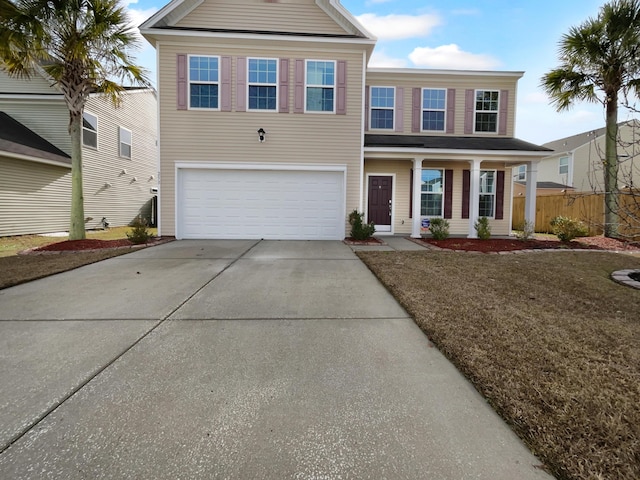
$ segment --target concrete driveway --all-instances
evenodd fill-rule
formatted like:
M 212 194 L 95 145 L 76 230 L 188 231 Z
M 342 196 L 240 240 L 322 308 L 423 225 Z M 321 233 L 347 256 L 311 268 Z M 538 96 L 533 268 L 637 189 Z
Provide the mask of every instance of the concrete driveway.
M 178 241 L 129 254 L 0 292 L 0 479 L 37 478 L 82 479 L 86 478 L 193 479 L 225 478 L 288 479 L 548 479 L 537 461 L 461 375 L 436 350 L 397 303 L 347 246 L 339 242 Z

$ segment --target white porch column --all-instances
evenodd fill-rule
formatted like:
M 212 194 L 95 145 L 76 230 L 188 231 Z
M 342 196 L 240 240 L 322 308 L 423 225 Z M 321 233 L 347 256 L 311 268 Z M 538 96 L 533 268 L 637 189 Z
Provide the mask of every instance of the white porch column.
M 469 210 L 469 231 L 468 238 L 477 238 L 477 232 L 474 227 L 475 224 L 479 216 L 479 205 L 480 183 L 480 168 L 481 160 L 474 159 L 469 161 L 471 167 L 470 172 L 470 190 L 469 195 L 470 199 Z
M 414 159 L 413 172 L 413 187 L 412 210 L 412 231 L 411 238 L 421 238 L 421 182 L 422 159 Z
M 533 225 L 535 225 L 536 217 L 536 207 L 537 179 L 538 165 L 539 161 L 531 161 L 527 166 L 526 181 L 525 213 L 525 222 L 529 222 Z

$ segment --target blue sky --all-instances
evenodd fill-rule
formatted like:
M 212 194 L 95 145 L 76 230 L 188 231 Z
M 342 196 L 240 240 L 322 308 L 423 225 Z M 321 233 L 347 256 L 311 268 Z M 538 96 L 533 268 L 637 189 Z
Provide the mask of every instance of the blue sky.
M 443 69 L 463 69 L 525 71 L 525 76 L 519 81 L 516 126 L 516 137 L 539 144 L 564 137 L 604 126 L 604 110 L 600 104 L 578 103 L 569 111 L 557 113 L 539 86 L 541 75 L 557 66 L 557 46 L 562 34 L 597 13 L 604 0 L 440 0 L 436 1 L 396 0 L 342 0 L 342 4 L 370 31 L 378 37 L 378 42 L 369 66 L 413 67 Z M 156 0 L 126 0 L 134 23 L 139 24 L 167 3 Z M 143 39 L 144 46 L 138 55 L 139 63 L 149 69 L 155 77 L 155 50 Z M 620 112 L 620 120 L 627 119 L 626 113 Z

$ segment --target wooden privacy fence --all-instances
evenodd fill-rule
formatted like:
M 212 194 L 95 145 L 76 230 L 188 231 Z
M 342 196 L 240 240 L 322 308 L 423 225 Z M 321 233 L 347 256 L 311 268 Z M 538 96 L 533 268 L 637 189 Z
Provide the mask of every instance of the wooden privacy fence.
M 602 226 L 604 222 L 604 194 L 563 194 L 538 196 L 536 202 L 536 211 L 535 232 L 551 232 L 550 220 L 557 216 L 564 216 L 582 220 L 589 228 L 589 235 L 599 235 L 603 233 Z M 632 216 L 635 220 L 630 220 L 621 213 L 621 225 L 619 230 L 622 235 L 640 238 L 640 224 L 638 220 L 640 213 L 637 208 L 638 199 L 630 195 L 620 195 L 620 211 L 627 209 L 635 210 Z M 513 229 L 520 229 L 524 223 L 525 197 L 514 197 L 512 219 Z

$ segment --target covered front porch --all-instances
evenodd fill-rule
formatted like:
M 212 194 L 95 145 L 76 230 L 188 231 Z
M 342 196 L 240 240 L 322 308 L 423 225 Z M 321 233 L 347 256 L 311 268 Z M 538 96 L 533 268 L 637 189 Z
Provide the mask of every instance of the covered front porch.
M 446 137 L 447 146 L 454 147 L 456 139 L 460 148 L 431 148 L 423 145 L 440 137 L 418 137 L 414 143 L 406 144 L 406 136 L 368 135 L 365 145 L 362 205 L 366 220 L 376 223 L 376 235 L 402 234 L 417 238 L 428 232 L 423 226 L 429 218 L 445 218 L 449 222 L 451 234 L 477 238 L 475 224 L 480 217 L 488 217 L 493 235 L 510 235 L 512 228 L 513 166 L 527 164 L 526 205 L 526 217 L 528 221 L 535 221 L 537 165 L 540 159 L 548 154 L 548 150 L 516 139 L 492 138 L 475 139 Z M 492 145 L 494 150 L 463 147 L 478 146 L 478 141 L 485 146 Z

